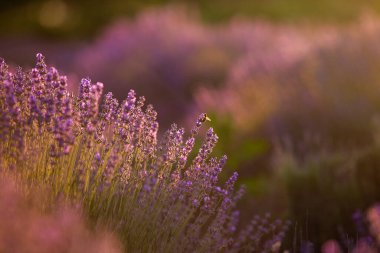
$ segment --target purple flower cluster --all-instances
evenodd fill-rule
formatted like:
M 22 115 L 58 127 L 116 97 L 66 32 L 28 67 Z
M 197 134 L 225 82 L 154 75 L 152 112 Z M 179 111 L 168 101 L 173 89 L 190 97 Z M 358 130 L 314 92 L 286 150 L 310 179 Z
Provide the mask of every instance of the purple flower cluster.
M 70 147 L 74 142 L 73 130 L 74 120 L 72 100 L 67 89 L 67 77 L 58 75 L 60 74 L 54 67 L 48 68 L 44 62 L 44 58 L 41 54 L 37 54 L 37 62 L 35 68 L 27 72 L 23 72 L 20 67 L 15 74 L 9 71 L 7 66 L 3 59 L 1 62 L 0 109 L 0 130 L 2 138 L 9 140 L 13 144 L 17 144 L 18 149 L 22 149 L 26 137 L 34 129 L 38 129 L 38 134 L 51 133 L 56 141 L 51 144 L 51 152 L 52 156 L 68 153 Z
M 271 225 L 263 221 L 258 230 L 251 224 L 239 234 L 239 212 L 236 208 L 237 202 L 244 193 L 244 189 L 233 190 L 238 174 L 234 173 L 224 186 L 217 179 L 226 161 L 226 157 L 210 157 L 218 139 L 212 128 L 207 131 L 205 139 L 197 154 L 192 154 L 196 138 L 203 123 L 208 119 L 206 114 L 201 114 L 189 135 L 174 123 L 159 141 L 157 137 L 158 129 L 157 114 L 151 105 L 145 106 L 145 97 L 137 97 L 132 89 L 125 100 L 120 104 L 111 93 L 106 94 L 103 102 L 100 107 L 103 84 L 98 82 L 94 84 L 87 78 L 81 80 L 78 96 L 74 96 L 67 91 L 67 77 L 60 75 L 55 68 L 47 66 L 42 55 L 38 54 L 36 67 L 28 72 L 18 71 L 14 74 L 9 71 L 3 60 L 0 66 L 0 131 L 2 138 L 0 146 L 5 162 L 0 164 L 6 168 L 13 164 L 16 168 L 27 167 L 31 172 L 26 175 L 37 175 L 35 180 L 52 181 L 57 196 L 62 192 L 68 196 L 81 196 L 82 204 L 92 217 L 97 217 L 120 233 L 128 251 L 157 252 L 251 252 L 268 250 L 282 241 L 285 225 L 278 221 Z M 21 161 L 30 155 L 27 166 Z M 15 159 L 11 159 L 10 153 L 15 153 Z

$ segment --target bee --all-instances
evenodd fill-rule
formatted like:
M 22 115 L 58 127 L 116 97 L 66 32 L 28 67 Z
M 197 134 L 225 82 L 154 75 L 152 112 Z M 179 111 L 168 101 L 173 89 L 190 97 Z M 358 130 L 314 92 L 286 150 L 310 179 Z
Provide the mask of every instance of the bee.
M 211 120 L 206 113 L 204 113 L 201 115 L 201 119 L 200 117 L 199 122 L 204 123 L 206 121 L 211 121 Z

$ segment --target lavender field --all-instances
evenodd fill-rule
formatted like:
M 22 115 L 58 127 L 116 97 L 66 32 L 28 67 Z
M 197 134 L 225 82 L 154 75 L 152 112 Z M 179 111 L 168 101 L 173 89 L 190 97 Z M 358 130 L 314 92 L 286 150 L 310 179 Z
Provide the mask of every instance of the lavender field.
M 102 7 L 112 13 L 97 16 L 89 10 L 88 22 L 98 16 L 99 20 L 91 25 L 79 18 L 81 8 L 86 8 L 86 0 L 75 5 L 69 1 L 49 1 L 33 4 L 20 1 L 13 7 L 5 4 L 0 12 L 20 18 L 20 26 L 11 18 L 0 40 L 0 252 L 276 252 L 371 253 L 380 251 L 380 23 L 376 5 L 362 6 L 361 12 L 355 13 L 350 9 L 332 15 L 333 19 L 308 13 L 307 5 L 298 4 L 299 12 L 285 6 L 276 18 L 270 15 L 280 10 L 271 5 L 245 5 L 240 2 L 226 14 L 222 2 L 219 10 L 208 11 L 206 0 L 193 5 L 158 5 L 123 5 L 117 1 Z M 26 27 L 18 14 L 33 10 Z M 228 17 L 213 23 L 208 20 L 219 15 Z M 332 6 L 320 4 L 319 8 L 330 11 Z M 351 19 L 342 18 L 350 13 Z

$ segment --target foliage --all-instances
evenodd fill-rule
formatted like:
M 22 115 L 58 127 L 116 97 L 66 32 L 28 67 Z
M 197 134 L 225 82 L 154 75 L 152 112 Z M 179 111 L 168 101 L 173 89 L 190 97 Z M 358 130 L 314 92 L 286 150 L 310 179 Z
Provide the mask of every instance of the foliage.
M 78 1 L 66 0 L 34 1 L 16 0 L 11 3 L 4 2 L 0 9 L 1 14 L 0 21 L 8 25 L 1 27 L 2 34 L 11 34 L 15 35 L 26 34 L 38 34 L 57 38 L 87 37 L 95 34 L 99 28 L 120 17 L 134 17 L 146 9 L 178 4 L 178 1 L 170 0 L 160 0 L 130 1 L 114 0 L 105 2 L 98 0 L 84 0 Z M 203 20 L 209 22 L 223 22 L 237 16 L 242 16 L 247 18 L 264 19 L 277 22 L 303 22 L 307 21 L 317 23 L 342 23 L 351 21 L 358 17 L 363 11 L 370 10 L 376 13 L 380 10 L 379 2 L 368 0 L 364 1 L 344 0 L 337 0 L 333 1 L 323 0 L 317 2 L 310 0 L 299 1 L 295 0 L 277 1 L 264 1 L 254 0 L 250 1 L 240 0 L 235 1 L 233 6 L 226 0 L 213 1 L 209 0 L 200 0 L 192 1 L 186 0 L 179 3 L 198 10 Z M 63 19 L 59 26 L 51 26 L 56 15 L 63 15 Z M 41 21 L 44 14 L 51 18 L 50 23 Z

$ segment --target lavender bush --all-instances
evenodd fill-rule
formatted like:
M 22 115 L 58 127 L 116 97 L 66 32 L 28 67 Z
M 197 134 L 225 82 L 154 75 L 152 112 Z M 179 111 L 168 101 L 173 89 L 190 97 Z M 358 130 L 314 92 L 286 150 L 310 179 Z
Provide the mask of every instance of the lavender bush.
M 47 67 L 42 55 L 38 53 L 36 67 L 24 73 L 20 68 L 12 73 L 3 60 L 0 64 L 0 163 L 1 171 L 13 173 L 31 184 L 43 184 L 50 188 L 51 201 L 62 198 L 68 201 L 79 201 L 94 225 L 100 224 L 118 233 L 128 252 L 259 252 L 278 251 L 287 225 L 280 221 L 257 217 L 240 230 L 239 213 L 235 205 L 244 192 L 243 187 L 236 192 L 233 187 L 238 175 L 234 173 L 222 186 L 218 181 L 218 176 L 226 161 L 226 155 L 218 158 L 210 155 L 219 138 L 210 127 L 198 152 L 193 152 L 198 133 L 208 116 L 201 114 L 191 132 L 186 135 L 184 129 L 173 124 L 161 140 L 157 138 L 158 124 L 156 120 L 157 114 L 151 105 L 144 107 L 145 97 L 137 97 L 132 89 L 121 104 L 111 93 L 106 94 L 101 107 L 103 83 L 93 83 L 87 78 L 81 80 L 78 97 L 67 91 L 67 78 L 59 73 L 54 67 Z
M 199 87 L 211 87 L 222 88 L 226 86 L 232 87 L 243 85 L 249 78 L 265 76 L 284 69 L 298 61 L 318 45 L 325 44 L 331 36 L 316 29 L 312 29 L 299 26 L 275 25 L 263 22 L 257 22 L 236 18 L 225 24 L 214 25 L 204 24 L 194 10 L 184 8 L 168 7 L 148 10 L 141 13 L 133 20 L 119 20 L 110 25 L 87 47 L 77 55 L 75 67 L 77 72 L 103 80 L 109 80 L 107 89 L 114 91 L 119 96 L 126 94 L 131 87 L 142 93 L 153 102 L 159 112 L 166 117 L 159 121 L 168 125 L 166 118 L 178 120 L 182 120 L 194 110 L 193 98 L 197 95 Z M 159 91 L 162 96 L 155 96 Z M 207 107 L 203 106 L 201 110 Z
M 380 65 L 379 58 L 379 31 L 380 23 L 378 18 L 373 16 L 363 16 L 359 22 L 349 26 L 337 28 L 333 27 L 316 30 L 320 38 L 314 42 L 312 36 L 307 39 L 297 39 L 295 48 L 300 49 L 289 52 L 285 49 L 290 47 L 285 39 L 277 39 L 279 44 L 274 46 L 278 51 L 275 56 L 265 52 L 263 59 L 264 64 L 260 64 L 260 56 L 254 57 L 248 57 L 240 64 L 233 64 L 234 73 L 239 73 L 230 77 L 224 89 L 219 89 L 204 87 L 195 94 L 195 100 L 201 110 L 206 111 L 215 111 L 217 115 L 228 116 L 232 118 L 231 123 L 237 134 L 248 136 L 258 134 L 262 136 L 269 141 L 271 145 L 281 144 L 282 146 L 291 145 L 299 159 L 314 151 L 328 148 L 331 151 L 365 147 L 369 143 L 373 144 L 374 120 L 378 116 L 380 109 L 378 98 L 380 94 L 377 85 L 379 81 L 378 69 Z M 257 66 L 262 66 L 263 71 L 257 72 Z M 223 97 L 215 101 L 214 97 Z M 275 36 L 272 41 L 277 41 Z

